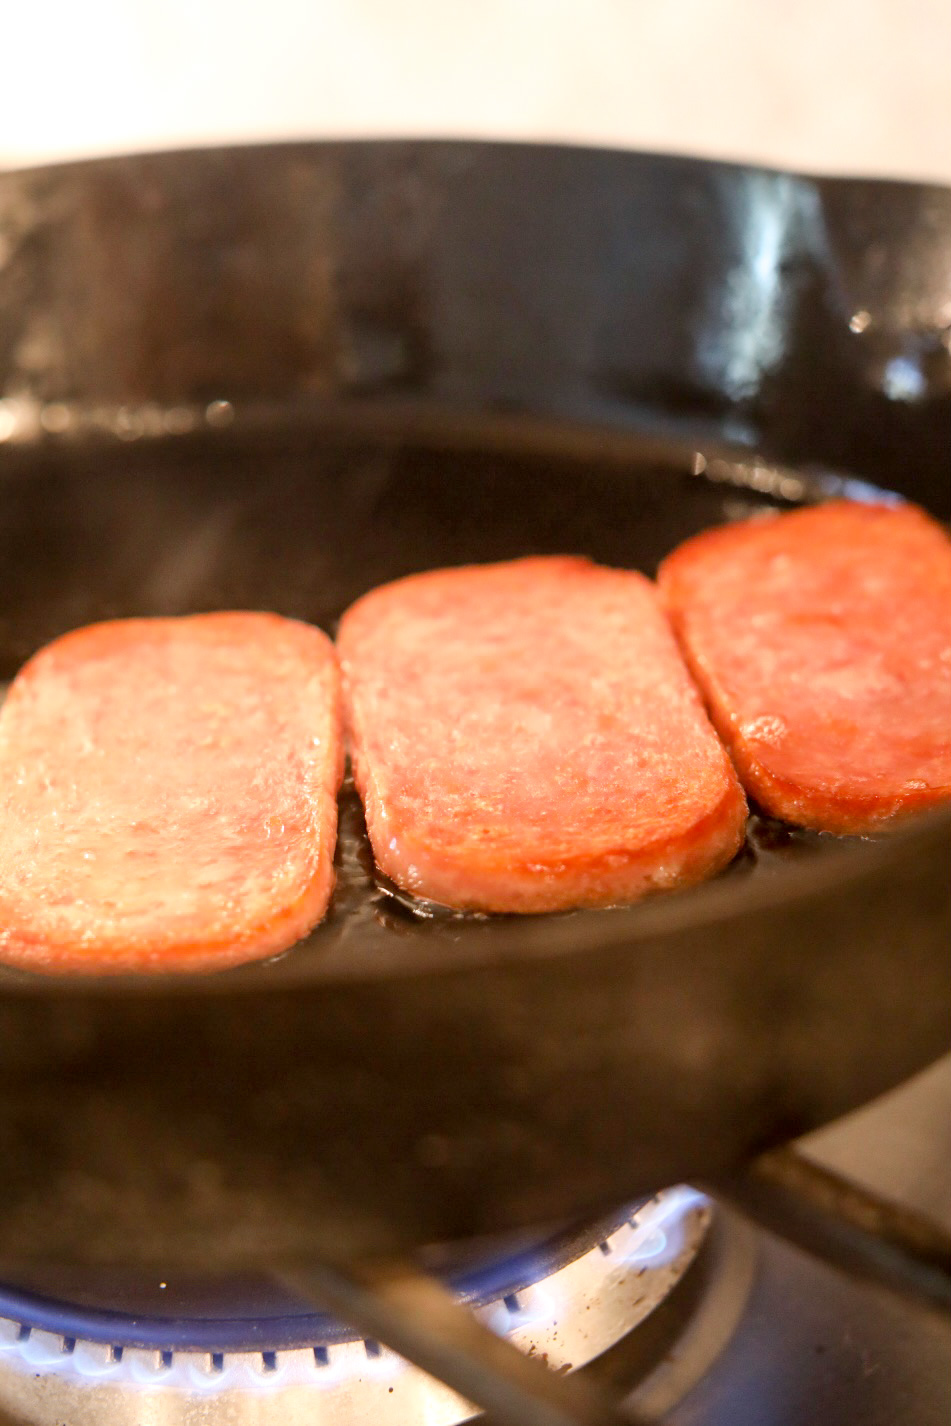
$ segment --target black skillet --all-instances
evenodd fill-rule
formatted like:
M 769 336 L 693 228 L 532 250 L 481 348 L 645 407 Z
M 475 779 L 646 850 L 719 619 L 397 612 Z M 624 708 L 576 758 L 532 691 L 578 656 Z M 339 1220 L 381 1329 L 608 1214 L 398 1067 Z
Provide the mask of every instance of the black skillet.
M 691 531 L 768 506 L 869 491 L 834 471 L 910 496 L 947 518 L 951 461 L 951 192 L 911 185 L 823 180 L 680 159 L 516 145 L 373 143 L 273 147 L 119 159 L 0 177 L 0 435 L 0 676 L 8 677 L 45 640 L 94 618 L 261 606 L 332 627 L 343 606 L 373 584 L 417 568 L 536 551 L 574 551 L 646 570 Z M 947 815 L 873 844 L 798 834 L 757 817 L 739 861 L 712 884 L 624 910 L 522 919 L 422 917 L 375 882 L 353 795 L 344 794 L 338 889 L 328 920 L 308 941 L 275 961 L 215 976 L 81 980 L 0 973 L 0 1263 L 8 1279 L 47 1263 L 226 1271 L 490 1234 L 593 1214 L 671 1182 L 716 1176 L 883 1091 L 945 1051 L 951 1039 Z

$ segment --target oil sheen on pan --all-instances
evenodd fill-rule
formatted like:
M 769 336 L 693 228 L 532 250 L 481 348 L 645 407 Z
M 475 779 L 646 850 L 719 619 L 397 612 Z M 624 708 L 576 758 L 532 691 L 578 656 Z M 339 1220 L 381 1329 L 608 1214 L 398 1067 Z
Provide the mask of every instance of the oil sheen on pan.
M 688 540 L 663 562 L 658 577 L 686 656 L 748 792 L 771 814 L 788 822 L 837 833 L 872 833 L 951 799 L 951 542 L 942 528 L 915 506 L 839 502 L 714 529 Z
M 433 571 L 378 588 L 349 608 L 338 632 L 355 779 L 365 805 L 370 840 L 380 869 L 411 894 L 453 907 L 488 912 L 538 912 L 631 902 L 646 894 L 695 882 L 729 863 L 742 842 L 747 808 L 734 771 L 701 706 L 651 582 L 637 573 L 599 567 L 580 557 L 549 557 Z
M 332 890 L 338 790 L 343 763 L 338 672 L 332 644 L 315 628 L 270 614 L 225 613 L 178 618 L 132 619 L 93 625 L 65 635 L 39 652 L 14 679 L 0 716 L 0 959 L 38 971 L 206 970 L 265 957 L 289 947 L 323 917 Z

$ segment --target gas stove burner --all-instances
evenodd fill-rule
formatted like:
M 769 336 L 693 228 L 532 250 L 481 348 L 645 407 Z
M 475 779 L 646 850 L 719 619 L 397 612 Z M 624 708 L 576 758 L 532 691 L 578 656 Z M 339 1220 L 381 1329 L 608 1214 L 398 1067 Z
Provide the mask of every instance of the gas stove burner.
M 94 1337 L 73 1331 L 82 1318 L 77 1309 L 63 1311 L 57 1328 L 54 1306 L 24 1294 L 23 1311 L 0 1317 L 0 1418 L 38 1426 L 141 1426 L 145 1417 L 156 1426 L 237 1426 L 246 1421 L 262 1426 L 317 1426 L 326 1421 L 352 1426 L 416 1426 L 452 1426 L 473 1416 L 473 1408 L 454 1392 L 377 1343 L 360 1338 L 330 1318 L 312 1317 L 312 1338 L 303 1344 L 280 1318 L 276 1332 L 262 1322 L 255 1350 L 219 1350 L 205 1346 L 222 1327 L 202 1320 L 128 1318 L 108 1339 L 102 1332 L 107 1313 L 87 1313 Z M 613 1223 L 606 1235 L 573 1236 L 579 1251 L 567 1261 L 553 1260 L 550 1247 L 451 1278 L 455 1290 L 492 1329 L 560 1371 L 581 1368 L 621 1340 L 664 1300 L 695 1259 L 710 1221 L 710 1202 L 692 1189 L 681 1187 L 666 1191 Z M 3 1295 L 3 1313 L 11 1313 L 14 1293 Z M 190 1325 L 194 1344 L 168 1347 L 168 1341 L 186 1342 Z

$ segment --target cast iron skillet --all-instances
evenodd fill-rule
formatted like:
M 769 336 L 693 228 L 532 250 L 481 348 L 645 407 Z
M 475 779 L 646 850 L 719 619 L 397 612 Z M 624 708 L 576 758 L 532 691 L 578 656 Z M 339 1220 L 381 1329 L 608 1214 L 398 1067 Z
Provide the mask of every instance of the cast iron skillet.
M 425 566 L 541 551 L 576 551 L 648 571 L 683 536 L 716 521 L 843 490 L 836 469 L 914 498 L 947 517 L 951 418 L 951 192 L 908 185 L 829 181 L 671 158 L 517 145 L 373 143 L 269 147 L 112 160 L 0 177 L 0 431 L 1 675 L 8 677 L 41 642 L 92 618 L 235 607 L 264 607 L 332 626 L 346 602 L 377 582 Z M 674 1181 L 715 1175 L 874 1096 L 940 1054 L 948 1045 L 949 818 L 942 816 L 875 844 L 796 835 L 759 818 L 739 863 L 710 885 L 624 910 L 522 919 L 421 917 L 375 883 L 353 795 L 344 794 L 338 890 L 328 922 L 305 944 L 271 963 L 206 977 L 86 980 L 0 975 L 0 1264 L 7 1279 L 55 1264 L 221 1271 L 474 1236 L 581 1217 Z

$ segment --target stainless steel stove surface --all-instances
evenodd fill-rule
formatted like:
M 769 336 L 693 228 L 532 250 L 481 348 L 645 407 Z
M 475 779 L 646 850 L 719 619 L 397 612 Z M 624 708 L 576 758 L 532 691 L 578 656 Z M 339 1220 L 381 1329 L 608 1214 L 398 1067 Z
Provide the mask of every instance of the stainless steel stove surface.
M 668 1426 L 911 1426 L 946 1426 L 951 1419 L 951 1318 L 918 1308 L 884 1290 L 855 1280 L 765 1234 L 757 1234 L 755 1270 L 745 1308 L 727 1348 L 693 1390 L 663 1415 Z M 945 1059 L 897 1091 L 804 1142 L 806 1149 L 823 1163 L 897 1203 L 925 1214 L 951 1230 L 951 1059 Z M 658 1395 L 636 1397 L 644 1405 L 665 1405 Z
M 525 1264 L 470 1275 L 458 1288 L 492 1328 L 560 1372 L 582 1367 L 641 1418 L 679 1426 L 895 1426 L 946 1426 L 951 1416 L 951 1320 L 843 1273 L 760 1231 L 690 1189 L 673 1189 L 544 1260 L 528 1283 Z M 177 1345 L 183 1328 L 172 1323 L 150 1349 L 132 1343 L 149 1338 L 149 1322 L 129 1318 L 123 1334 L 88 1314 L 89 1334 L 76 1333 L 77 1317 L 38 1308 L 11 1315 L 9 1294 L 0 1321 L 0 1421 L 25 1426 L 282 1426 L 449 1426 L 474 1414 L 462 1397 L 375 1343 L 336 1327 L 276 1350 L 239 1341 L 242 1350 L 213 1350 L 214 1327 L 206 1324 L 190 1352 Z M 951 1058 L 881 1101 L 807 1141 L 809 1154 L 852 1179 L 951 1228 Z

